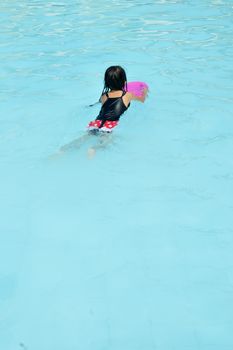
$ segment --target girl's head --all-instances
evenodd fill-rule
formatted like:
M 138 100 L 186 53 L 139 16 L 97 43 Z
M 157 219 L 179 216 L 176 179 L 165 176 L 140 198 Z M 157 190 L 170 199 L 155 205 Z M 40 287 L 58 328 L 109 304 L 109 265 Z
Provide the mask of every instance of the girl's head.
M 104 89 L 103 91 L 104 93 L 109 91 L 110 90 L 124 90 L 127 83 L 126 73 L 125 73 L 124 69 L 120 66 L 111 66 L 106 70 L 104 80 Z

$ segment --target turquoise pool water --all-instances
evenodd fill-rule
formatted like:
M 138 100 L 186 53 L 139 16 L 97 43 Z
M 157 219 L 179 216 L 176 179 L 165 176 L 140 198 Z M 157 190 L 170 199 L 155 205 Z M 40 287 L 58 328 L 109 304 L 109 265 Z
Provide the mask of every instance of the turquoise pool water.
M 233 350 L 233 242 L 232 201 L 233 169 L 232 153 L 233 145 L 232 95 L 233 25 L 233 2 L 226 0 L 95 1 L 91 0 L 73 1 L 0 1 L 0 22 L 2 37 L 0 48 L 1 105 L 0 122 L 1 199 L 0 204 L 0 350 L 120 350 Z M 110 145 L 91 160 L 86 157 L 87 148 L 95 139 L 80 149 L 74 149 L 58 159 L 49 159 L 60 147 L 82 135 L 89 120 L 97 115 L 99 106 L 86 107 L 97 100 L 102 90 L 103 72 L 111 64 L 120 64 L 126 68 L 129 80 L 144 80 L 150 85 L 150 95 L 145 105 L 135 103 L 123 117 Z

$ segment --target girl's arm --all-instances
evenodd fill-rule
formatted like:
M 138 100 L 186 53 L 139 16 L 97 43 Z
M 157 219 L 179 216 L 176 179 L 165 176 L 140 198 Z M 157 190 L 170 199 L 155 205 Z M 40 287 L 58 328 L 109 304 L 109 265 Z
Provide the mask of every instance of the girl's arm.
M 102 95 L 101 95 L 98 101 L 94 103 L 89 105 L 89 107 L 91 107 L 95 106 L 100 103 L 103 104 L 106 100 L 106 95 Z M 103 97 L 105 96 L 105 98 Z
M 103 96 L 102 94 L 99 100 L 99 102 L 103 105 L 107 99 L 107 97 L 105 93 Z

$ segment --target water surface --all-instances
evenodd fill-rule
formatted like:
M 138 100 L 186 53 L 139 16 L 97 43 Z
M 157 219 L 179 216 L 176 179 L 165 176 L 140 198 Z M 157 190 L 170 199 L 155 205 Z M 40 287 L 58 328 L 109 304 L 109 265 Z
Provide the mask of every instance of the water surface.
M 0 151 L 1 172 L 0 269 L 0 347 L 4 350 L 26 349 L 31 350 L 72 350 L 76 349 L 141 350 L 232 350 L 233 305 L 232 166 L 233 127 L 232 116 L 232 61 L 233 57 L 232 40 L 233 2 L 228 0 L 196 1 L 192 0 L 112 1 L 3 1 L 0 6 L 0 15 L 2 39 L 0 45 L 1 110 Z M 99 107 L 86 107 L 98 99 L 103 87 L 103 75 L 106 68 L 113 64 L 120 64 L 126 69 L 129 81 L 142 80 L 150 84 L 150 95 L 145 105 L 134 103 L 122 118 L 120 125 L 114 133 L 112 143 L 90 160 L 86 156 L 87 147 L 99 141 L 94 139 L 79 149 L 74 149 L 55 161 L 48 158 L 60 147 L 82 135 L 89 120 L 97 115 Z

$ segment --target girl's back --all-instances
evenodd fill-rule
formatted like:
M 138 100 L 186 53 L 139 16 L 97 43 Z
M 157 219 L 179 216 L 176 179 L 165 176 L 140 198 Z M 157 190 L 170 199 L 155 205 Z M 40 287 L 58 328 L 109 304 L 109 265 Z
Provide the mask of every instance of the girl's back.
M 127 110 L 130 104 L 128 93 L 127 92 L 118 90 L 120 91 L 108 92 L 110 93 L 107 92 L 101 97 L 102 107 L 98 116 L 98 117 L 95 119 L 100 120 L 106 119 L 104 120 L 118 121 L 123 113 Z

